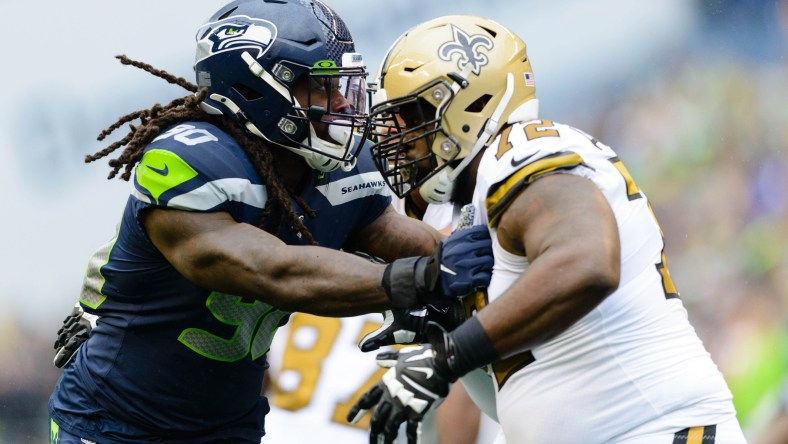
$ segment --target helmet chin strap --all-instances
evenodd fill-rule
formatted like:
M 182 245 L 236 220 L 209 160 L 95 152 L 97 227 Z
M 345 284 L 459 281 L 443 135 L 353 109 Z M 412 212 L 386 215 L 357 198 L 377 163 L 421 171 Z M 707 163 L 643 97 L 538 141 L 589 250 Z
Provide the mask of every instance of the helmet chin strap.
M 310 134 L 301 143 L 306 146 L 310 146 L 311 150 L 298 146 L 292 146 L 280 145 L 303 157 L 311 168 L 324 172 L 330 172 L 339 168 L 347 172 L 353 169 L 356 164 L 356 158 L 352 156 L 346 156 L 344 161 L 336 159 L 352 151 L 355 141 L 351 141 L 352 137 L 352 126 L 343 126 L 352 122 L 344 120 L 337 120 L 332 122 L 326 121 L 329 137 L 339 143 L 334 143 L 321 138 L 317 135 L 313 125 L 309 121 L 308 126 Z M 293 106 L 301 107 L 297 99 L 293 98 Z M 351 145 L 347 152 L 345 148 L 350 140 Z
M 452 170 L 448 166 L 444 168 L 437 174 L 426 180 L 419 188 L 419 193 L 424 200 L 430 204 L 442 204 L 447 202 L 450 200 L 453 189 L 453 182 L 448 178 L 449 173 L 445 170 Z
M 351 127 L 347 127 L 343 125 L 332 124 L 332 122 L 326 122 L 328 129 L 328 134 L 330 138 L 340 143 L 333 143 L 321 138 L 317 135 L 313 125 L 309 121 L 308 126 L 310 134 L 301 143 L 306 146 L 310 146 L 311 149 L 304 148 L 299 146 L 290 146 L 282 145 L 283 147 L 303 157 L 311 168 L 315 169 L 322 172 L 330 172 L 340 168 L 346 172 L 352 170 L 356 163 L 356 158 L 352 156 L 343 160 L 335 159 L 343 156 L 346 152 L 345 148 L 352 137 Z M 301 107 L 297 99 L 293 98 L 293 105 L 297 107 Z M 347 120 L 338 120 L 333 123 L 350 124 Z M 352 151 L 352 147 L 346 151 L 348 152 Z
M 330 172 L 340 168 L 346 172 L 352 170 L 356 164 L 357 158 L 353 156 L 349 156 L 344 160 L 340 160 L 327 156 L 320 152 L 329 153 L 337 157 L 341 156 L 345 152 L 344 147 L 352 136 L 351 131 L 348 127 L 344 127 L 336 125 L 329 125 L 328 131 L 330 136 L 336 140 L 341 140 L 342 144 L 336 144 L 328 142 L 318 137 L 315 132 L 313 126 L 309 123 L 312 150 L 298 146 L 291 146 L 271 141 L 263 135 L 255 125 L 250 122 L 246 122 L 246 127 L 249 131 L 271 143 L 286 149 L 304 158 L 308 165 L 313 169 L 323 172 Z M 302 143 L 309 146 L 310 138 L 306 138 Z M 351 143 L 355 144 L 355 140 Z
M 450 200 L 454 185 L 457 178 L 482 149 L 492 136 L 496 134 L 500 126 L 499 123 L 500 118 L 512 97 L 514 90 L 514 78 L 512 73 L 507 73 L 506 89 L 502 98 L 491 116 L 486 123 L 483 132 L 479 137 L 468 155 L 463 158 L 459 165 L 455 169 L 447 165 L 438 173 L 434 175 L 427 180 L 420 186 L 419 191 L 421 195 L 428 203 L 435 204 L 443 204 Z

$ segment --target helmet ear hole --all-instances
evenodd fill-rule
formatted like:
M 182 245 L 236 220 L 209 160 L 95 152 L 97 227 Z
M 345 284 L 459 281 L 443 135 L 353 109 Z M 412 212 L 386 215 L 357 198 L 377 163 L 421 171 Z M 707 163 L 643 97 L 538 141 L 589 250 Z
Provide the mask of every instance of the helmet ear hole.
M 399 114 L 408 128 L 414 128 L 424 124 L 424 123 L 433 119 L 436 111 L 436 108 L 428 102 L 422 98 L 418 98 L 417 100 L 409 103 L 402 104 L 399 108 Z
M 238 92 L 245 100 L 250 101 L 256 100 L 260 99 L 264 97 L 261 93 L 243 84 L 238 83 L 234 84 L 232 88 Z
M 465 108 L 465 112 L 476 113 L 482 112 L 483 110 L 491 99 L 492 95 L 488 94 L 484 94 L 478 98 L 470 104 Z

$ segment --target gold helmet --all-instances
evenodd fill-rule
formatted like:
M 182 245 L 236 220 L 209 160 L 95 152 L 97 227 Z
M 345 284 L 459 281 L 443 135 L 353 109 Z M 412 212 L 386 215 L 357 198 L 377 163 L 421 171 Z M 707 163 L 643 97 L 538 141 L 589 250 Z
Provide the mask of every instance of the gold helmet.
M 378 73 L 376 90 L 372 96 L 370 135 L 374 143 L 371 149 L 376 165 L 397 195 L 402 198 L 418 186 L 424 198 L 431 203 L 443 203 L 450 199 L 454 180 L 480 150 L 494 138 L 505 123 L 536 119 L 538 111 L 538 102 L 535 96 L 534 78 L 524 42 L 508 29 L 491 20 L 477 16 L 449 15 L 428 21 L 414 27 L 399 38 L 387 53 Z

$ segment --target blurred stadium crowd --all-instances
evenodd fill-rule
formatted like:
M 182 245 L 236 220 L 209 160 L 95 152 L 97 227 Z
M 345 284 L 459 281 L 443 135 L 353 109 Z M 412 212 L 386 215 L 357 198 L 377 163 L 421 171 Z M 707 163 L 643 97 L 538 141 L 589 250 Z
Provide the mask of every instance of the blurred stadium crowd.
M 719 1 L 698 2 L 705 21 L 695 32 L 693 42 L 680 51 L 660 55 L 663 60 L 626 81 L 595 93 L 595 101 L 563 107 L 562 115 L 544 117 L 589 129 L 593 136 L 617 150 L 640 187 L 649 197 L 666 236 L 669 267 L 697 330 L 731 387 L 740 420 L 752 443 L 776 407 L 788 366 L 788 173 L 788 1 Z M 0 443 L 47 442 L 46 403 L 59 372 L 50 364 L 57 325 L 27 326 L 16 321 L 13 313 L 0 312 Z
M 697 46 L 676 58 L 666 57 L 663 69 L 628 85 L 624 94 L 610 100 L 594 118 L 595 137 L 617 148 L 638 184 L 648 194 L 667 239 L 666 251 L 671 272 L 696 329 L 729 383 L 740 420 L 752 439 L 771 416 L 788 370 L 788 314 L 788 142 L 788 2 L 775 2 L 775 10 L 759 2 L 730 2 L 724 13 L 708 3 L 706 27 L 700 29 Z M 730 33 L 715 34 L 716 29 Z M 736 39 L 735 45 L 725 43 Z

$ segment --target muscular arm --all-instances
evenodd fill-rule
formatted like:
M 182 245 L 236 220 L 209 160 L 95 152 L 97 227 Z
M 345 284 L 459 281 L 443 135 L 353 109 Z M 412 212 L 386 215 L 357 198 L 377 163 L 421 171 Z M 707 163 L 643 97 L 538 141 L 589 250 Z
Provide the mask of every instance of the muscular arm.
M 590 180 L 567 174 L 557 174 L 538 179 L 520 194 L 502 216 L 498 228 L 497 237 L 503 248 L 512 253 L 527 256 L 530 265 L 508 290 L 476 316 L 502 358 L 532 347 L 559 334 L 589 312 L 617 288 L 620 276 L 620 246 L 616 222 L 612 211 L 603 195 Z
M 426 223 L 397 213 L 393 207 L 388 207 L 381 216 L 354 236 L 344 248 L 349 251 L 359 250 L 378 257 L 390 262 L 395 259 L 414 256 L 424 256 L 432 254 L 436 245 L 444 238 L 441 234 Z
M 283 310 L 304 312 L 326 316 L 352 316 L 373 311 L 382 311 L 389 308 L 389 301 L 380 283 L 384 267 L 353 255 L 321 247 L 305 246 L 289 246 L 274 236 L 248 224 L 238 223 L 226 212 L 202 213 L 151 208 L 144 220 L 144 227 L 152 242 L 175 268 L 188 279 L 203 287 L 230 294 L 258 299 Z

